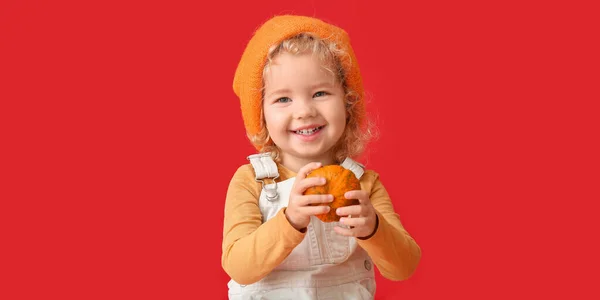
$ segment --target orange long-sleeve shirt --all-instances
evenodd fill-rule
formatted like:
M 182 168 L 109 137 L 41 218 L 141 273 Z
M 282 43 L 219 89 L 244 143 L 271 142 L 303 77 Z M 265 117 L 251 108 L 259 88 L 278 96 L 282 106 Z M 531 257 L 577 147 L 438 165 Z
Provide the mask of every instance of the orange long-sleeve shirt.
M 281 263 L 303 239 L 305 234 L 293 228 L 284 215 L 284 209 L 280 210 L 275 217 L 263 223 L 258 201 L 261 190 L 261 184 L 256 182 L 251 164 L 247 164 L 240 167 L 233 176 L 230 182 L 226 197 L 224 216 L 222 255 L 222 267 L 233 280 L 241 284 L 251 284 L 260 280 Z M 360 180 L 362 190 L 369 191 L 371 202 L 375 209 L 379 219 L 379 223 L 375 233 L 368 240 L 357 239 L 358 245 L 367 252 L 383 276 L 391 280 L 405 280 L 413 274 L 421 258 L 421 248 L 403 227 L 386 190 L 381 182 L 377 173 L 367 169 Z M 277 163 L 280 176 L 278 180 L 282 181 L 297 176 L 294 172 Z

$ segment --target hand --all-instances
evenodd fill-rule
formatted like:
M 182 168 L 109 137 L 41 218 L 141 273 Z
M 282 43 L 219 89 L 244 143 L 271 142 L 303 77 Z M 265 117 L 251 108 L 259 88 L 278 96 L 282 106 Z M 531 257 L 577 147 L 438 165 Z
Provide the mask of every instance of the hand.
M 320 167 L 322 163 L 314 162 L 304 166 L 299 170 L 291 190 L 289 202 L 285 212 L 286 217 L 292 226 L 296 229 L 300 231 L 307 227 L 310 221 L 310 216 L 326 213 L 330 210 L 329 206 L 312 206 L 309 204 L 316 204 L 329 203 L 334 200 L 333 196 L 329 194 L 325 195 L 302 195 L 307 188 L 314 186 L 324 185 L 326 182 L 325 178 L 317 177 L 306 178 L 307 174 L 311 171 Z
M 349 226 L 351 228 L 345 228 L 338 226 L 334 226 L 334 231 L 339 234 L 346 236 L 358 237 L 359 238 L 370 236 L 375 230 L 377 218 L 374 207 L 371 203 L 368 193 L 365 191 L 358 190 L 346 192 L 344 196 L 348 199 L 359 199 L 360 204 L 356 205 L 341 207 L 336 210 L 337 215 L 341 216 L 340 221 L 341 224 Z

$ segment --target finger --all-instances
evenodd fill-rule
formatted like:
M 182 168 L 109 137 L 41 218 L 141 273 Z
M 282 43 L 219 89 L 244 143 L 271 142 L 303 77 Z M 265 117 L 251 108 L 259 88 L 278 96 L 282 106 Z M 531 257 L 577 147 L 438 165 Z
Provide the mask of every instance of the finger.
M 360 203 L 365 204 L 371 201 L 367 192 L 362 190 L 352 190 L 354 191 L 349 191 L 344 194 L 344 197 L 347 199 L 355 199 L 359 200 Z
M 341 207 L 337 208 L 336 213 L 337 215 L 342 216 L 346 216 L 350 215 L 357 216 L 361 215 L 363 209 L 361 205 L 351 205 L 353 206 L 349 206 Z
M 353 229 L 345 228 L 337 226 L 335 226 L 334 229 L 335 232 L 341 235 L 350 237 L 354 237 L 358 234 Z
M 317 169 L 323 165 L 319 162 L 312 162 L 304 166 L 298 171 L 297 176 L 296 175 L 297 180 L 306 178 L 306 177 L 311 170 Z
M 330 211 L 330 207 L 328 206 L 302 206 L 304 207 L 299 207 L 297 208 L 298 212 L 299 212 L 304 215 L 316 215 L 328 213 Z
M 331 203 L 334 199 L 333 195 L 328 194 L 325 194 L 321 195 L 308 195 L 299 197 L 297 203 L 298 206 L 306 206 L 310 204 L 318 204 Z
M 340 219 L 340 223 L 344 225 L 346 225 L 352 227 L 362 226 L 366 225 L 367 221 L 366 218 L 359 217 L 355 218 L 349 218 L 343 217 L 341 218 Z
M 295 190 L 299 193 L 304 193 L 306 189 L 310 187 L 323 185 L 326 183 L 326 179 L 322 177 L 310 177 L 312 178 L 297 179 Z

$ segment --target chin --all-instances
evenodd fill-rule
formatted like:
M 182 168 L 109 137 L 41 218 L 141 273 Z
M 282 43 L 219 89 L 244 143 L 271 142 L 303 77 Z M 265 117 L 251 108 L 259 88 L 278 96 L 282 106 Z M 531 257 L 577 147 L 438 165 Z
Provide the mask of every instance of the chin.
M 320 148 L 314 149 L 305 149 L 307 148 L 302 149 L 302 148 L 298 151 L 296 151 L 298 157 L 301 157 L 305 159 L 312 159 L 310 160 L 316 159 L 320 159 L 329 151 L 325 150 L 327 148 L 318 147 Z

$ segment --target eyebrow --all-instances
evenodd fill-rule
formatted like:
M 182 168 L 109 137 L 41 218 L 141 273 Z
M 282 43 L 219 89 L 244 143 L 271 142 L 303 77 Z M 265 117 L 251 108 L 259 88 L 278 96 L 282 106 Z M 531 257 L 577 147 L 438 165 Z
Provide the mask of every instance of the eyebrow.
M 324 82 L 321 82 L 310 87 L 314 90 L 314 89 L 325 88 L 331 88 L 335 87 L 335 83 L 333 83 L 326 81 L 322 81 Z
M 266 98 L 270 98 L 274 96 L 274 95 L 285 94 L 289 94 L 291 91 L 289 89 L 285 88 L 281 89 L 279 89 L 272 92 L 266 95 Z
M 310 90 L 314 90 L 322 88 L 331 88 L 335 87 L 335 83 L 332 83 L 328 81 L 323 81 L 321 82 L 310 86 Z M 266 98 L 271 98 L 277 95 L 286 94 L 292 93 L 291 92 L 291 90 L 287 88 L 282 88 L 265 95 Z

